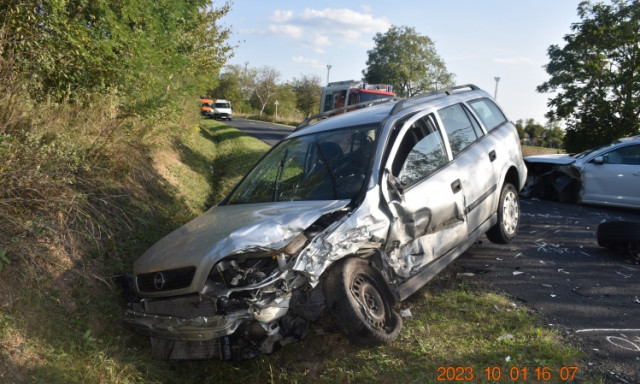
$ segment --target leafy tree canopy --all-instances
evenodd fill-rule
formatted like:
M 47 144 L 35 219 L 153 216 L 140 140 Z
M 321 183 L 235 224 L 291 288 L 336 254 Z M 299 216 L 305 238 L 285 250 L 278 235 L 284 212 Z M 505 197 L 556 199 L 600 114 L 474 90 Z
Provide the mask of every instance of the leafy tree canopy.
M 411 27 L 402 27 L 392 26 L 385 34 L 377 33 L 373 39 L 376 47 L 368 51 L 367 67 L 363 72 L 364 80 L 370 83 L 383 83 L 393 85 L 395 92 L 401 96 L 411 96 L 420 93 L 454 85 L 454 75 L 447 71 L 444 61 L 437 55 L 434 43 L 429 37 L 420 35 Z
M 565 149 L 569 152 L 578 152 L 591 147 L 605 143 L 620 137 L 640 134 L 640 124 L 638 117 L 640 110 L 640 1 L 613 0 L 611 4 L 582 2 L 578 7 L 578 15 L 582 20 L 571 27 L 572 33 L 564 36 L 565 46 L 552 45 L 548 49 L 549 62 L 545 67 L 551 78 L 536 88 L 540 92 L 557 92 L 549 101 L 550 112 L 546 116 L 553 120 L 564 119 L 566 123 Z
M 160 99 L 170 91 L 184 86 L 185 79 L 215 75 L 232 54 L 232 47 L 227 44 L 230 30 L 216 26 L 217 21 L 229 12 L 229 4 L 214 9 L 209 0 L 176 1 L 166 0 L 133 0 L 111 1 L 77 0 L 16 0 L 0 3 L 0 59 L 11 61 L 13 70 L 22 75 L 33 98 L 37 100 L 48 99 L 58 100 L 77 99 L 106 92 L 116 92 L 123 96 L 123 106 L 143 105 L 153 98 Z
M 318 113 L 322 90 L 320 77 L 316 75 L 302 75 L 301 77 L 293 80 L 294 91 L 297 95 L 296 102 L 296 108 L 308 117 L 310 115 L 315 112 Z

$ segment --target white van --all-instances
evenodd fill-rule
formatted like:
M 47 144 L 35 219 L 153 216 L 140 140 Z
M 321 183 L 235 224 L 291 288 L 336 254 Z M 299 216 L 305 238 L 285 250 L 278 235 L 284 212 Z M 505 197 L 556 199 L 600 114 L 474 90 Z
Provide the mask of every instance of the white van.
M 230 100 L 221 99 L 217 99 L 214 103 L 209 117 L 217 119 L 225 120 L 223 119 L 231 120 L 232 116 L 232 108 Z

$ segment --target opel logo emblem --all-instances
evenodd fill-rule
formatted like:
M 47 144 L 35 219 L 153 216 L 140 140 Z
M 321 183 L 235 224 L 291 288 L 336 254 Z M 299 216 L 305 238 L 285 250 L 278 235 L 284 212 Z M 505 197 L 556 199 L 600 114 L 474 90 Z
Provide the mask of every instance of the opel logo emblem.
M 163 273 L 161 271 L 154 276 L 154 288 L 155 286 L 156 290 L 160 290 L 163 289 L 166 283 L 166 279 Z

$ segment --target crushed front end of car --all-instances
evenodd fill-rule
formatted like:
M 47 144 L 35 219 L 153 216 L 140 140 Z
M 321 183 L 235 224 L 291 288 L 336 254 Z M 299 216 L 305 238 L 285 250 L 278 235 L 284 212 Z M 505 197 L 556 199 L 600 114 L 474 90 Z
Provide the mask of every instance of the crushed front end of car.
M 150 337 L 155 356 L 165 359 L 247 359 L 258 353 L 270 353 L 279 346 L 306 336 L 309 322 L 314 320 L 324 307 L 321 291 L 313 288 L 305 275 L 292 269 L 292 260 L 302 249 L 309 248 L 310 241 L 338 218 L 347 214 L 345 207 L 349 201 L 320 202 L 282 202 L 275 207 L 271 204 L 217 206 L 202 216 L 173 232 L 149 249 L 134 265 L 134 287 L 141 300 L 131 303 L 124 316 L 125 325 L 137 332 Z
M 396 303 L 409 297 L 461 255 L 484 234 L 493 242 L 506 244 L 515 236 L 520 213 L 517 193 L 526 176 L 515 128 L 489 100 L 487 94 L 474 86 L 463 86 L 401 102 L 384 104 L 319 121 L 312 125 L 303 125 L 269 151 L 218 205 L 160 240 L 139 258 L 132 269 L 136 298 L 123 316 L 126 326 L 150 338 L 155 355 L 164 359 L 244 359 L 275 351 L 281 346 L 305 337 L 313 321 L 326 309 L 338 330 L 353 343 L 367 347 L 390 343 L 399 335 L 403 320 L 394 307 Z M 460 135 L 456 119 L 442 120 L 455 115 L 471 124 L 471 107 L 463 107 L 461 95 L 477 101 L 501 123 L 483 131 L 474 117 L 478 132 L 470 125 L 459 125 L 475 138 L 455 158 L 446 127 L 450 127 L 452 137 Z
M 563 202 L 575 202 L 579 201 L 582 184 L 581 183 L 581 172 L 579 168 L 575 166 L 575 160 L 567 155 L 543 155 L 539 156 L 531 156 L 524 159 L 528 172 L 527 181 L 521 193 L 524 197 L 558 201 Z
M 365 254 L 381 247 L 388 225 L 387 216 L 372 213 L 366 195 L 379 196 L 379 188 L 365 183 L 377 137 L 377 127 L 357 128 L 303 136 L 285 141 L 268 153 L 247 175 L 223 202 L 163 238 L 143 254 L 133 265 L 133 285 L 137 299 L 130 303 L 122 321 L 127 327 L 150 338 L 154 354 L 161 359 L 247 359 L 262 353 L 270 353 L 283 345 L 304 338 L 310 323 L 318 317 L 325 305 L 320 276 L 334 261 L 346 255 Z

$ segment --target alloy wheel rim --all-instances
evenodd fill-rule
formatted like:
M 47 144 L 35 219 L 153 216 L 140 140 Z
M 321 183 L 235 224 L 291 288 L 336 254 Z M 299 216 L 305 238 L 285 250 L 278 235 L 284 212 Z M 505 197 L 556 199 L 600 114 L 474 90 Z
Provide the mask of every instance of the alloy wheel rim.
M 517 197 L 513 191 L 508 191 L 505 197 L 503 205 L 503 227 L 505 232 L 510 236 L 514 234 L 518 225 L 519 215 L 518 202 Z

